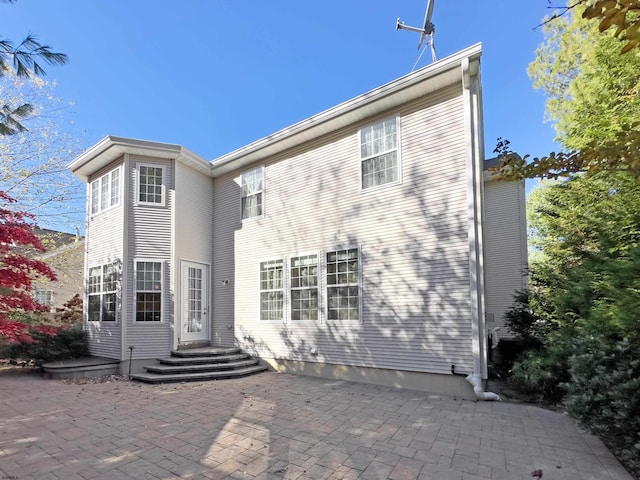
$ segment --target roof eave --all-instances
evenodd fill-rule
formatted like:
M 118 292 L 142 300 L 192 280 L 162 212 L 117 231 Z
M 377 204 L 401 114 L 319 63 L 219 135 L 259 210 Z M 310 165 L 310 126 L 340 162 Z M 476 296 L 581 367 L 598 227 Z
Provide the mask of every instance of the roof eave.
M 434 87 L 433 92 L 462 80 L 461 62 L 466 59 L 472 62 L 478 62 L 481 54 L 481 44 L 479 43 L 421 69 L 338 105 L 243 147 L 215 159 L 211 162 L 211 171 L 215 178 L 238 168 L 263 159 L 353 123 L 361 119 L 377 114 L 406 103 L 411 96 L 405 92 L 416 89 L 416 97 L 425 94 L 419 87 L 429 80 L 442 77 L 444 82 Z
M 126 153 L 137 155 L 168 159 L 174 159 L 182 162 L 205 174 L 210 175 L 210 166 L 208 161 L 189 150 L 179 145 L 120 137 L 107 136 L 68 164 L 67 168 L 77 177 L 86 182 L 92 174 L 115 160 Z

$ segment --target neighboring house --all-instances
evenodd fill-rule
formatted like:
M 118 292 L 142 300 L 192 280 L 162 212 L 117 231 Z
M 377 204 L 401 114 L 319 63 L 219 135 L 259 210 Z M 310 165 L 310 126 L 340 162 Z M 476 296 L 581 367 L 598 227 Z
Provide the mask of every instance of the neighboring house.
M 84 261 L 85 253 L 84 248 L 85 242 L 84 238 L 74 234 L 38 228 L 33 230 L 47 251 L 43 253 L 37 251 L 34 257 L 48 264 L 56 274 L 57 280 L 51 281 L 45 278 L 38 278 L 34 281 L 33 288 L 34 298 L 40 303 L 49 307 L 49 311 L 53 313 L 60 308 L 75 295 L 82 295 L 84 291 Z
M 480 74 L 480 45 L 476 45 L 214 160 L 207 161 L 182 146 L 108 136 L 69 164 L 70 171 L 88 183 L 88 206 L 85 310 L 92 354 L 122 360 L 121 371 L 127 372 L 129 353 L 133 353 L 133 372 L 185 343 L 208 341 L 215 345 L 243 347 L 278 370 L 462 394 L 473 391 L 453 369 L 487 379 L 487 323 L 498 324 L 515 290 L 524 286 L 523 270 L 526 265 L 523 183 L 496 182 L 483 167 L 483 125 Z

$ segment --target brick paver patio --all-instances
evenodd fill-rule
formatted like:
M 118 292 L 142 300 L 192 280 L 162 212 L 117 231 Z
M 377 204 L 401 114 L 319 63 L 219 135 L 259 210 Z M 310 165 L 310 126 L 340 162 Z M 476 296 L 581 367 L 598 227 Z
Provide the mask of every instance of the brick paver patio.
M 414 391 L 280 374 L 270 372 L 238 380 L 201 383 L 150 385 L 124 381 L 92 384 L 67 384 L 33 375 L 0 373 L 0 478 L 5 479 L 173 479 L 337 479 L 532 480 L 531 471 L 542 468 L 545 480 L 627 480 L 632 479 L 599 440 L 580 431 L 572 420 L 562 414 L 523 404 L 475 402 Z

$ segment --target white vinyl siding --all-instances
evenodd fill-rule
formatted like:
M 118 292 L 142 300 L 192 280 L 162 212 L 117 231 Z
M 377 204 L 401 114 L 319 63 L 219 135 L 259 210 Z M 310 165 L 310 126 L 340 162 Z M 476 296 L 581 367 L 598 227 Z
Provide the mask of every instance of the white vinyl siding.
M 92 215 L 106 210 L 119 204 L 120 192 L 120 168 L 116 168 L 111 172 L 101 176 L 90 184 L 90 209 Z
M 141 164 L 137 164 L 137 203 L 141 205 L 153 205 L 164 206 L 165 202 L 165 180 L 164 167 L 159 165 Z
M 127 173 L 130 186 L 128 192 L 129 206 L 126 219 L 127 223 L 128 262 L 127 269 L 127 294 L 126 327 L 128 344 L 137 346 L 133 352 L 133 359 L 146 359 L 169 355 L 172 346 L 173 330 L 176 320 L 174 308 L 177 308 L 177 299 L 170 293 L 176 284 L 174 269 L 171 261 L 175 231 L 173 223 L 179 218 L 183 222 L 183 212 L 176 219 L 173 214 L 175 195 L 174 185 L 175 173 L 175 163 L 169 160 L 143 156 L 130 155 Z M 161 321 L 136 321 L 136 261 L 162 262 L 161 295 Z M 161 169 L 163 173 L 163 205 L 139 202 L 137 183 L 140 165 Z M 189 229 L 184 228 L 181 232 L 186 238 L 202 232 L 194 222 Z M 195 189 L 187 188 L 183 196 L 195 196 L 200 192 Z M 193 217 L 185 216 L 186 220 Z M 207 200 L 205 195 L 201 200 Z
M 514 338 L 505 326 L 504 313 L 513 303 L 513 297 L 516 291 L 526 288 L 527 257 L 525 199 L 524 186 L 521 182 L 493 181 L 484 183 L 485 216 L 484 221 L 484 247 L 487 327 L 491 330 L 498 328 L 496 338 Z
M 400 158 L 398 146 L 398 126 L 399 122 L 397 118 L 390 118 L 362 128 L 359 133 L 362 182 L 362 189 L 366 189 L 400 181 Z
M 277 259 L 260 262 L 260 316 L 261 320 L 276 321 L 282 321 L 284 318 L 284 263 L 282 259 Z
M 86 252 L 86 272 L 85 281 L 88 282 L 90 268 L 116 264 L 118 272 L 122 271 L 123 266 L 117 259 L 123 258 L 124 250 L 124 242 L 123 238 L 124 226 L 123 206 L 127 204 L 122 193 L 128 190 L 123 165 L 125 161 L 124 157 L 120 157 L 111 164 L 106 166 L 92 176 L 87 200 L 88 210 L 87 233 L 84 248 Z M 122 359 L 121 331 L 122 325 L 121 298 L 119 292 L 116 292 L 115 321 L 89 321 L 89 302 L 88 283 L 86 283 L 84 300 L 85 322 L 84 327 L 88 335 L 89 348 L 91 355 L 118 359 Z M 93 205 L 100 201 L 100 184 L 108 175 L 110 188 L 110 203 L 114 206 L 95 215 L 91 213 Z M 94 201 L 94 194 L 98 200 Z
M 269 194 L 269 222 L 242 222 L 237 214 L 241 171 L 232 172 L 214 179 L 214 227 L 213 271 L 218 279 L 231 279 L 231 285 L 216 289 L 214 305 L 214 325 L 223 340 L 232 341 L 263 357 L 450 374 L 451 363 L 470 372 L 473 368 L 469 263 L 467 181 L 464 119 L 461 87 L 454 86 L 437 92 L 378 118 L 373 117 L 271 158 L 264 166 L 264 179 Z M 259 262 L 272 258 L 281 258 L 299 252 L 324 252 L 319 256 L 321 309 L 318 322 L 261 322 L 260 317 Z M 393 188 L 375 188 L 375 195 L 361 194 L 360 129 L 384 119 L 398 117 L 398 148 L 402 153 L 402 180 Z M 357 246 L 360 257 L 359 321 L 329 321 L 326 306 L 327 279 L 325 269 L 326 253 L 350 249 Z M 234 337 L 228 336 L 230 319 L 234 319 Z M 317 347 L 317 356 L 310 353 L 311 347 Z
M 263 216 L 264 195 L 264 169 L 260 167 L 241 174 L 241 186 L 242 200 L 241 204 L 242 214 L 242 220 L 257 217 Z

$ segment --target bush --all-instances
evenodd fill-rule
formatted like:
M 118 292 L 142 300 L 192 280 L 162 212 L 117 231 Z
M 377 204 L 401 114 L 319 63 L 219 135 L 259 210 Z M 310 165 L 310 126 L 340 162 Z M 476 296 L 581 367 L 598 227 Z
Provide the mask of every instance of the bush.
M 63 360 L 82 357 L 89 355 L 88 343 L 86 333 L 80 327 L 62 328 L 39 326 L 31 327 L 31 335 L 36 343 L 23 343 L 8 346 L 6 354 L 9 358 L 16 359 L 21 359 L 25 361 L 33 361 L 36 366 L 40 366 L 46 362 Z
M 571 379 L 566 385 L 566 395 L 565 402 L 569 412 L 579 420 L 581 424 L 600 437 L 635 476 L 640 479 L 640 346 L 631 344 L 628 339 L 616 340 L 602 336 L 581 339 L 576 340 L 576 352 L 571 361 L 570 373 Z
M 560 402 L 564 395 L 563 383 L 569 381 L 568 364 L 570 348 L 563 341 L 556 344 L 551 344 L 544 348 L 537 350 L 528 350 L 515 363 L 512 369 L 511 381 L 521 389 L 528 393 L 536 393 L 540 395 L 543 402 L 553 404 Z

